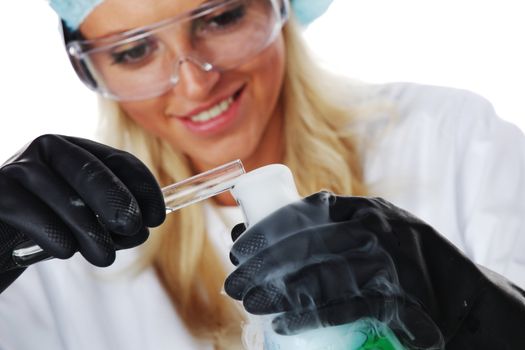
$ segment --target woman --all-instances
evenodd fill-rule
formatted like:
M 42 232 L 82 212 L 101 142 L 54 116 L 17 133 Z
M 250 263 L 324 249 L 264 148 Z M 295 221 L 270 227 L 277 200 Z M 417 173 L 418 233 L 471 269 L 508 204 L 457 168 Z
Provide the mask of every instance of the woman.
M 245 249 L 252 236 L 272 237 L 271 223 L 246 231 L 231 249 L 231 260 L 240 266 L 227 279 L 225 290 L 231 297 L 242 299 L 248 311 L 262 314 L 293 310 L 290 300 L 256 306 L 254 295 L 268 296 L 272 289 L 248 273 L 239 277 L 255 257 L 283 265 L 278 250 L 305 252 L 297 248 L 305 236 L 316 242 L 321 232 L 323 248 L 314 254 L 336 256 L 337 260 L 357 267 L 352 248 L 376 241 L 380 249 L 369 251 L 357 273 L 358 290 L 340 286 L 339 264 L 306 264 L 284 277 L 285 291 L 293 295 L 305 287 L 311 294 L 322 325 L 345 323 L 369 314 L 380 318 L 384 301 L 394 300 L 408 306 L 399 308 L 401 321 L 388 323 L 410 345 L 409 333 L 415 333 L 415 345 L 440 347 L 443 338 L 448 348 L 468 348 L 467 344 L 503 348 L 502 336 L 514 349 L 524 342 L 519 332 L 512 332 L 517 323 L 524 320 L 522 292 L 505 281 L 494 282 L 432 229 L 385 201 L 345 198 L 316 192 L 324 188 L 342 195 L 378 194 L 424 218 L 475 261 L 504 274 L 523 286 L 519 248 L 523 246 L 520 198 L 525 190 L 519 173 L 525 163 L 522 134 L 496 118 L 492 109 L 482 98 L 461 91 L 396 84 L 378 88 L 342 83 L 322 72 L 309 60 L 292 13 L 314 8 L 317 2 L 292 0 L 295 8 L 288 19 L 288 2 L 278 0 L 157 0 L 51 1 L 64 24 L 68 53 L 81 79 L 101 94 L 104 143 L 130 152 L 135 156 L 85 139 L 48 135 L 37 139 L 1 168 L 2 288 L 13 283 L 0 297 L 0 340 L 5 348 L 229 348 L 239 347 L 243 315 L 235 302 L 220 292 L 232 266 L 227 263 L 230 230 L 241 219 L 228 195 L 217 196 L 214 204 L 188 207 L 165 218 L 159 188 L 239 157 L 248 171 L 270 163 L 286 163 L 293 170 L 301 195 L 316 194 L 271 216 L 285 240 L 265 241 L 264 250 Z M 21 241 L 31 239 L 51 255 L 65 260 L 80 250 L 71 260 L 41 263 L 28 269 L 14 268 L 9 252 Z M 296 226 L 279 218 L 282 216 L 329 212 L 328 216 L 311 216 L 313 222 Z M 292 317 L 276 319 L 275 330 L 286 334 L 299 330 Z M 354 232 L 363 242 L 348 242 L 332 224 Z M 343 254 L 328 250 L 330 241 L 345 247 Z M 388 232 L 401 232 L 397 249 Z M 387 270 L 383 283 L 370 282 Z M 136 273 L 126 274 L 130 267 L 142 266 Z M 502 175 L 488 172 L 497 164 Z M 160 225 L 148 239 L 148 228 Z M 119 252 L 115 261 L 115 250 L 140 246 Z M 237 226 L 233 235 L 235 239 L 242 230 Z

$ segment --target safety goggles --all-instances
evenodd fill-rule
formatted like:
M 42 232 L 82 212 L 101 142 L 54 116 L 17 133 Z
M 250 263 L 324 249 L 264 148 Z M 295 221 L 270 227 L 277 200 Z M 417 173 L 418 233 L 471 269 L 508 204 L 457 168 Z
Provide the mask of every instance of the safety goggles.
M 223 71 L 235 68 L 249 60 L 264 49 L 275 40 L 288 16 L 288 0 L 222 0 L 208 2 L 195 9 L 160 22 L 107 37 L 90 40 L 75 40 L 67 43 L 67 51 L 78 75 L 87 86 L 107 97 L 118 100 L 140 100 L 159 96 L 170 90 L 179 80 L 179 68 L 182 63 L 192 64 L 205 71 Z

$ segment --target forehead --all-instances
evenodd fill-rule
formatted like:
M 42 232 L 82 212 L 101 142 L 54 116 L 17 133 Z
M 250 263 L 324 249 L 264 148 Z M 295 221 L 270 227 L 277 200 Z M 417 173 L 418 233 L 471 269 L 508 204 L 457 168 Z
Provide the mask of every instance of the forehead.
M 191 10 L 207 2 L 206 0 L 104 0 L 101 4 L 94 9 L 86 18 L 79 28 L 85 37 L 89 39 L 106 36 L 111 33 L 120 32 L 143 26 L 163 20 Z

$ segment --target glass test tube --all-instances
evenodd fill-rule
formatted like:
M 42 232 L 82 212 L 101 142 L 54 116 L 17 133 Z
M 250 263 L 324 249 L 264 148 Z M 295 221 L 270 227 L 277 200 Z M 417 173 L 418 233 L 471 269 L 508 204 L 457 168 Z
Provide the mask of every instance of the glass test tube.
M 236 160 L 215 168 L 162 188 L 162 192 L 166 207 L 166 213 L 170 213 L 197 202 L 201 201 L 228 190 L 233 186 L 237 177 L 245 173 L 241 160 Z M 23 267 L 28 266 L 40 261 L 52 258 L 39 246 L 30 241 L 25 241 L 16 246 L 12 254 L 12 258 L 16 265 Z
M 243 166 L 240 160 L 236 160 L 231 162 L 181 181 L 165 187 L 162 190 L 166 207 L 166 212 L 169 213 L 189 205 L 211 197 L 226 191 L 230 189 L 234 184 L 236 178 L 245 173 Z

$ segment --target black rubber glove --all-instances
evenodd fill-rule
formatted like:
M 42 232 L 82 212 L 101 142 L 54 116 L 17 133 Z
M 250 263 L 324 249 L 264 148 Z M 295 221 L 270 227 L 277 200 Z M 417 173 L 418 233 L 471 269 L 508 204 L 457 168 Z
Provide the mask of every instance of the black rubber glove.
M 100 267 L 111 265 L 115 258 L 115 250 L 134 247 L 144 242 L 148 236 L 148 227 L 158 226 L 165 220 L 165 208 L 161 191 L 154 177 L 144 164 L 131 154 L 85 139 L 55 135 L 45 135 L 36 139 L 18 154 L 13 157 L 0 168 L 0 291 L 4 290 L 23 270 L 14 264 L 11 255 L 14 248 L 22 242 L 29 240 L 39 245 L 48 255 L 65 260 L 78 251 L 91 263 Z
M 231 233 L 235 241 L 230 256 L 233 263 L 238 266 L 225 282 L 225 293 L 242 302 L 247 311 L 254 314 L 281 313 L 274 317 L 272 325 L 277 334 L 292 334 L 315 327 L 348 323 L 364 317 L 372 317 L 385 322 L 408 348 L 442 348 L 445 343 L 447 349 L 525 349 L 525 301 L 524 292 L 501 277 L 475 265 L 456 248 L 428 225 L 410 214 L 379 198 L 341 197 L 325 192 L 320 192 L 278 210 L 242 234 L 243 228 L 237 225 Z

